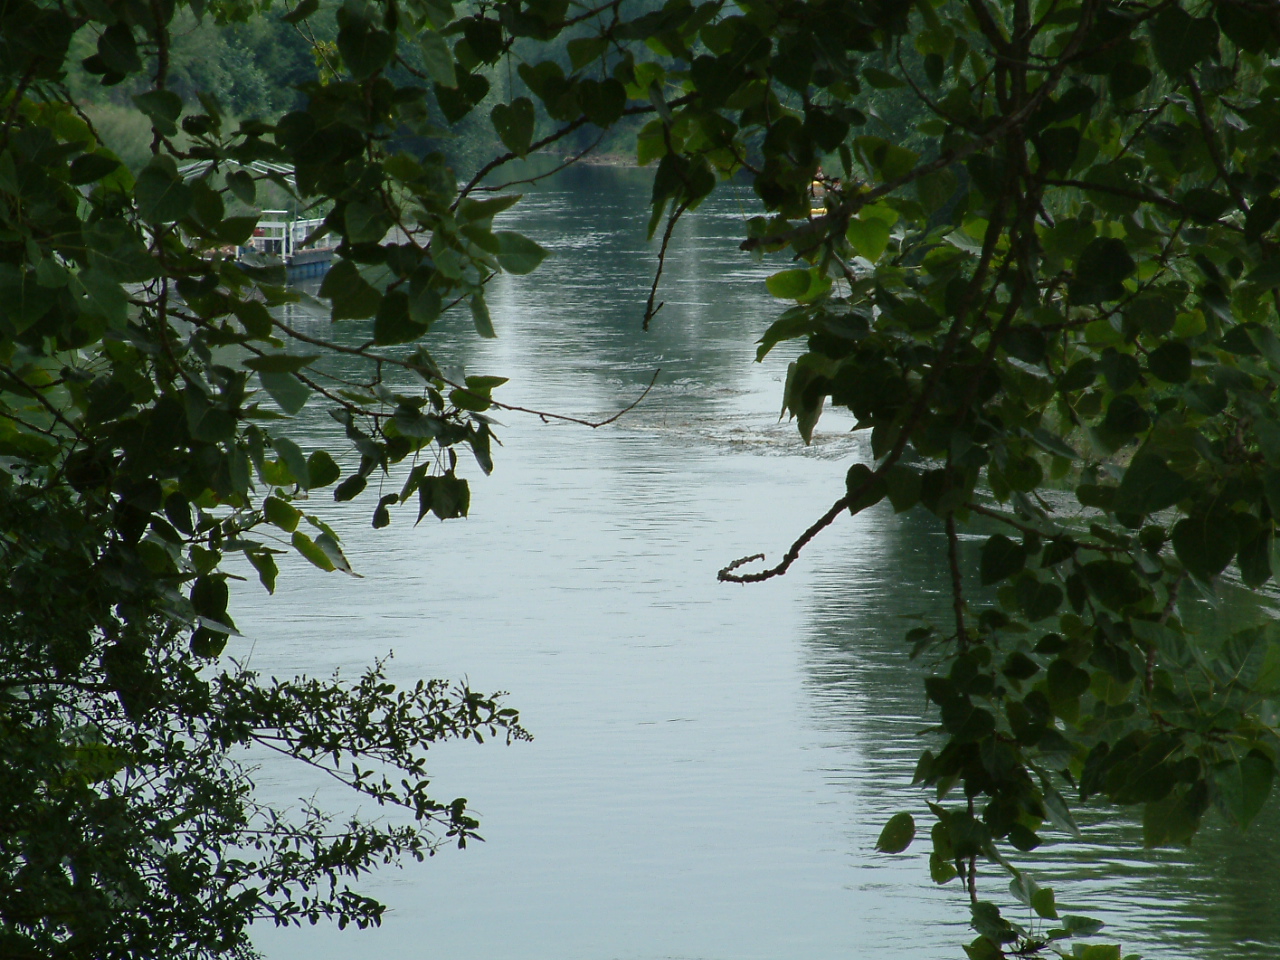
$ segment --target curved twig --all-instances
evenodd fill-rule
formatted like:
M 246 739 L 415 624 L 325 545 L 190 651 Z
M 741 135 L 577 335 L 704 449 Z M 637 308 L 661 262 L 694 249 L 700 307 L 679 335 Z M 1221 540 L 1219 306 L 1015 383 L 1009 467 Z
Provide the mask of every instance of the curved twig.
M 665 303 L 659 303 L 655 308 L 654 303 L 665 263 L 665 258 L 675 225 L 683 214 L 689 208 L 691 201 L 687 199 L 679 204 L 669 215 L 659 252 L 657 269 L 655 273 L 647 301 L 642 326 L 643 331 L 648 331 L 650 322 L 655 315 L 661 310 Z

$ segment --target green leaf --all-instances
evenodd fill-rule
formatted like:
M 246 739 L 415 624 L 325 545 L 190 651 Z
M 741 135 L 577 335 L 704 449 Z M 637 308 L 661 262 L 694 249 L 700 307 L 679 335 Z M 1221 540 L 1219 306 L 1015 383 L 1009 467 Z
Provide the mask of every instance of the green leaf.
M 1191 373 L 1192 357 L 1190 348 L 1178 341 L 1170 341 L 1163 344 L 1148 355 L 1147 361 L 1150 372 L 1160 379 L 1168 383 L 1182 383 L 1189 379 Z
M 370 28 L 364 21 L 347 25 L 338 31 L 337 46 L 343 60 L 356 80 L 367 79 L 387 65 L 395 51 L 395 36 L 384 30 Z
M 602 37 L 591 36 L 571 39 L 567 42 L 566 48 L 569 54 L 571 66 L 574 71 L 578 71 L 590 63 L 600 58 L 608 50 L 608 41 Z
M 906 86 L 906 82 L 894 75 L 884 70 L 873 67 L 866 67 L 863 71 L 863 76 L 869 85 L 877 89 L 891 89 Z
M 193 609 L 201 617 L 223 623 L 228 626 L 233 626 L 227 614 L 229 594 L 225 575 L 203 575 L 196 579 L 191 590 L 190 599 Z
M 1140 602 L 1148 593 L 1136 576 L 1131 564 L 1115 560 L 1097 560 L 1086 564 L 1080 568 L 1080 572 L 1089 588 L 1103 605 L 1114 610 L 1119 610 L 1123 607 Z
M 799 299 L 805 296 L 810 287 L 812 274 L 809 268 L 795 268 L 778 272 L 766 279 L 766 287 L 771 295 L 779 299 Z
M 350 501 L 360 494 L 367 486 L 367 478 L 359 474 L 352 474 L 342 481 L 334 491 L 334 501 L 339 502 Z
M 275 373 L 292 373 L 302 369 L 321 357 L 317 354 L 304 355 L 282 354 L 267 354 L 260 356 L 254 356 L 244 359 L 243 364 L 246 368 L 260 372 Z
M 915 838 L 916 828 L 914 820 L 911 814 L 904 812 L 895 815 L 888 821 L 882 830 L 874 848 L 882 853 L 895 854 L 901 852 L 907 848 Z
M 335 569 L 353 576 L 357 576 L 348 561 L 335 538 L 327 529 L 315 538 L 315 545 L 323 552 Z M 307 519 L 314 524 L 317 522 L 313 516 Z
M 819 319 L 810 309 L 803 306 L 798 306 L 785 311 L 777 320 L 773 322 L 760 339 L 756 355 L 756 362 L 762 361 L 779 342 L 813 334 L 817 329 Z
M 1081 144 L 1081 134 L 1075 127 L 1053 127 L 1041 132 L 1034 140 L 1041 168 L 1047 171 L 1054 170 L 1064 173 L 1070 169 L 1077 159 Z
M 1248 827 L 1262 810 L 1270 793 L 1275 771 L 1273 761 L 1259 750 L 1253 750 L 1238 761 L 1225 764 L 1214 773 L 1214 780 L 1226 808 L 1237 825 L 1242 828 Z
M 119 329 L 126 327 L 130 306 L 126 289 L 99 269 L 95 268 L 78 273 L 71 285 L 74 292 L 84 291 L 79 306 L 87 314 L 95 314 L 102 317 L 110 328 Z M 15 327 L 23 329 L 23 321 L 15 321 Z M 30 315 L 24 310 L 20 316 Z
M 1054 891 L 1049 888 L 1041 888 L 1034 891 L 1031 895 L 1031 905 L 1038 916 L 1044 919 L 1058 919 L 1058 914 L 1056 908 Z
M 343 211 L 343 227 L 348 238 L 353 243 L 378 243 L 382 241 L 393 224 L 382 205 L 375 202 L 371 203 L 355 201 L 347 203 Z
M 1196 221 L 1202 223 L 1213 223 L 1234 203 L 1227 195 L 1207 188 L 1193 188 L 1181 196 L 1178 200 L 1189 210 Z
M 878 476 L 865 464 L 856 463 L 849 469 L 846 479 L 846 494 L 850 501 L 849 510 L 851 514 L 855 514 L 877 503 L 886 496 L 888 489 L 884 479 Z
M 851 220 L 846 231 L 848 241 L 858 254 L 873 263 L 879 260 L 887 247 L 891 236 L 890 227 L 883 221 L 876 218 Z
M 443 308 L 443 302 L 439 292 L 425 285 L 414 284 L 410 287 L 408 307 L 410 320 L 427 328 L 439 316 Z
M 454 65 L 454 57 L 445 39 L 440 34 L 430 30 L 425 29 L 418 31 L 416 38 L 424 67 L 430 78 L 445 87 L 456 87 L 458 83 Z
M 296 483 L 305 489 L 309 486 L 309 478 L 307 461 L 303 453 L 296 443 L 286 437 L 275 437 L 271 442 L 273 447 L 288 469 L 291 476 Z
M 213 231 L 216 238 L 223 243 L 233 245 L 241 245 L 247 242 L 257 225 L 258 219 L 257 215 L 228 217 L 213 225 Z
M 326 274 L 319 291 L 320 296 L 331 300 L 332 319 L 336 321 L 344 319 L 361 319 L 374 316 L 381 304 L 382 295 L 364 279 L 355 263 L 345 259 L 339 259 Z
M 583 112 L 590 122 L 601 128 L 609 128 L 621 118 L 626 108 L 627 98 L 625 87 L 614 78 L 608 78 L 599 82 L 589 79 L 581 80 L 577 87 Z
M 1121 960 L 1121 945 L 1095 944 L 1082 945 L 1077 943 L 1073 950 L 1073 960 Z
M 1034 622 L 1055 614 L 1062 603 L 1064 595 L 1062 589 L 1056 584 L 1033 579 L 1027 582 L 1027 587 L 1023 589 L 1021 581 L 1019 585 L 1019 602 L 1028 621 Z
M 1059 829 L 1078 839 L 1081 837 L 1081 832 L 1065 800 L 1061 794 L 1046 777 L 1040 776 L 1040 782 L 1042 795 L 1046 812 L 1051 822 Z
M 191 210 L 192 200 L 192 190 L 172 168 L 172 161 L 167 165 L 153 161 L 138 176 L 135 192 L 139 215 L 150 223 L 166 223 L 176 221 L 187 216 Z
M 1235 555 L 1237 544 L 1235 525 L 1229 514 L 1218 512 L 1197 513 L 1177 523 L 1173 528 L 1172 541 L 1176 555 L 1189 572 L 1203 580 L 1209 580 L 1221 573 L 1229 564 Z
M 131 29 L 125 22 L 121 21 L 108 26 L 100 35 L 97 46 L 98 55 L 111 72 L 125 76 L 142 69 L 142 62 L 138 55 L 136 42 Z
M 1047 675 L 1048 688 L 1053 699 L 1060 702 L 1076 700 L 1090 688 L 1091 679 L 1088 672 L 1080 668 L 1067 659 L 1060 658 L 1053 661 L 1048 668 Z
M 1194 492 L 1195 486 L 1167 466 L 1161 457 L 1151 452 L 1143 451 L 1136 455 L 1125 472 L 1113 502 L 1115 512 L 1121 514 L 1144 515 L 1167 509 Z
M 515 99 L 511 104 L 499 103 L 492 108 L 490 118 L 495 131 L 505 146 L 513 153 L 522 158 L 528 153 L 535 128 L 535 111 L 531 99 L 522 96 Z
M 1150 848 L 1188 842 L 1198 828 L 1201 811 L 1196 809 L 1199 804 L 1192 804 L 1186 792 L 1176 789 L 1160 800 L 1146 803 L 1143 810 L 1143 843 Z
M 340 470 L 330 454 L 324 450 L 315 450 L 307 460 L 307 469 L 309 481 L 308 489 L 314 489 L 327 486 L 337 481 L 340 476 Z
M 1072 300 L 1077 303 L 1088 304 L 1117 299 L 1124 295 L 1123 280 L 1135 273 L 1136 265 L 1124 241 L 1108 237 L 1101 237 L 1093 240 L 1086 246 L 1077 259 L 1075 271 L 1075 280 L 1070 287 Z
M 411 342 L 423 336 L 428 330 L 427 324 L 417 322 L 411 315 L 409 295 L 400 290 L 393 290 L 385 295 L 379 308 L 374 325 L 374 342 L 379 345 L 391 345 Z
M 483 338 L 496 338 L 496 334 L 485 299 L 481 293 L 475 293 L 470 300 L 470 307 L 476 332 Z
M 1177 4 L 1164 8 L 1149 24 L 1157 61 L 1168 76 L 1175 80 L 1181 80 L 1184 74 L 1202 60 L 1214 54 L 1218 45 L 1218 27 L 1209 17 L 1193 18 L 1182 6 Z
M 429 512 L 433 512 L 441 520 L 464 517 L 468 514 L 470 495 L 469 486 L 466 480 L 450 474 L 442 476 L 428 476 L 421 479 L 419 487 L 419 506 L 418 523 Z
M 257 375 L 263 387 L 285 414 L 292 416 L 300 412 L 312 394 L 311 388 L 298 379 L 293 373 L 262 372 Z
M 987 902 L 978 902 L 971 905 L 972 920 L 971 924 L 978 933 L 992 942 L 998 944 L 1016 940 L 1017 934 L 1011 927 L 1008 921 L 1002 917 L 997 905 Z M 998 952 L 992 956 L 999 956 Z
M 959 184 L 956 176 L 950 169 L 944 168 L 917 179 L 915 186 L 917 195 L 927 211 L 938 211 L 955 196 Z
M 948 882 L 956 877 L 958 873 L 952 861 L 944 858 L 935 851 L 930 853 L 930 860 L 929 867 L 931 880 L 935 883 L 941 885 Z
M 248 173 L 242 170 L 236 170 L 226 174 L 226 184 L 236 198 L 246 205 L 253 205 L 256 195 L 256 185 L 253 177 Z M 319 0 L 312 0 L 313 3 Z
M 169 131 L 176 133 L 176 123 L 183 109 L 183 101 L 179 95 L 169 90 L 155 89 L 133 97 L 134 102 L 153 122 Z
M 319 0 L 301 0 L 293 10 L 279 18 L 283 22 L 290 24 L 296 24 L 309 17 L 319 9 Z
M 518 233 L 507 231 L 499 231 L 494 234 L 498 241 L 497 259 L 503 270 L 509 273 L 519 275 L 529 274 L 539 266 L 548 254 L 547 250 L 535 242 Z
M 459 204 L 457 215 L 459 219 L 480 223 L 489 223 L 498 214 L 512 207 L 522 198 L 522 194 L 511 194 L 502 196 L 479 199 L 467 198 Z
M 116 171 L 121 166 L 121 162 L 111 154 L 103 152 L 81 154 L 70 164 L 69 181 L 72 185 L 82 185 L 98 181 Z
M 865 163 L 882 181 L 889 181 L 904 176 L 911 171 L 919 157 L 917 153 L 878 137 L 870 136 L 863 136 L 855 139 L 854 143 Z
M 1001 534 L 990 536 L 982 548 L 980 566 L 980 580 L 983 585 L 994 584 L 1011 576 L 1021 570 L 1025 564 L 1025 552 L 1022 545 Z
M 274 496 L 268 496 L 263 503 L 263 510 L 267 521 L 287 532 L 293 532 L 297 527 L 301 514 L 298 510 L 289 503 Z
M 326 552 L 306 534 L 301 531 L 295 531 L 292 535 L 291 542 L 297 552 L 315 566 L 324 571 L 331 572 L 337 568 Z

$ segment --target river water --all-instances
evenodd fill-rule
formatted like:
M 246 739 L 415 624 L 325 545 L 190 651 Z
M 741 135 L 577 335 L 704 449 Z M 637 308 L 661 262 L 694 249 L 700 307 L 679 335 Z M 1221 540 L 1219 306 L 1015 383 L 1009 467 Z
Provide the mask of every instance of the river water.
M 235 652 L 265 674 L 352 672 L 391 650 L 393 678 L 466 677 L 477 690 L 507 690 L 534 742 L 448 745 L 432 752 L 435 797 L 468 796 L 487 842 L 374 876 L 365 887 L 392 908 L 378 931 L 260 930 L 254 939 L 270 960 L 371 960 L 384 957 L 462 960 L 946 960 L 962 956 L 968 906 L 958 884 L 931 885 L 924 843 L 892 858 L 872 850 L 881 825 L 899 809 L 928 814 L 909 782 L 926 720 L 923 692 L 901 639 L 912 615 L 942 615 L 944 581 L 936 527 L 924 517 L 893 515 L 887 504 L 839 522 L 809 548 L 787 577 L 750 587 L 717 583 L 715 572 L 729 560 L 762 550 L 774 557 L 842 492 L 844 470 L 864 450 L 848 421 L 828 416 L 808 449 L 778 414 L 786 352 L 755 365 L 753 343 L 778 310 L 761 283 L 774 266 L 752 262 L 735 247 L 751 198 L 727 189 L 677 230 L 651 331 L 640 330 L 656 249 L 644 241 L 646 173 L 595 168 L 568 173 L 528 194 L 508 222 L 554 252 L 532 277 L 498 279 L 489 295 L 499 339 L 481 342 L 462 322 L 447 320 L 432 345 L 438 360 L 512 379 L 495 394 L 504 401 L 592 419 L 630 404 L 660 368 L 658 383 L 638 409 L 599 431 L 505 413 L 491 478 L 472 466 L 472 517 L 414 527 L 409 506 L 382 532 L 367 526 L 373 504 L 313 504 L 340 529 L 359 580 L 286 563 L 275 598 L 247 586 L 236 594 L 236 618 L 248 637 Z M 1059 905 L 1106 920 L 1103 939 L 1164 960 L 1235 960 L 1280 956 L 1280 812 L 1274 802 L 1245 837 L 1214 823 L 1189 850 L 1142 851 L 1139 825 L 1084 812 L 1084 841 L 1053 843 L 1037 851 L 1038 878 L 1055 886 Z M 284 805 L 310 795 L 340 806 L 343 796 L 268 761 L 256 776 L 263 794 Z M 332 439 L 332 423 L 317 403 L 302 412 L 302 431 Z M 1228 605 L 1236 619 L 1259 615 L 1259 603 L 1245 596 Z M 1006 904 L 1005 881 L 991 873 L 983 891 Z M 330 333 L 327 321 L 300 314 L 294 321 Z

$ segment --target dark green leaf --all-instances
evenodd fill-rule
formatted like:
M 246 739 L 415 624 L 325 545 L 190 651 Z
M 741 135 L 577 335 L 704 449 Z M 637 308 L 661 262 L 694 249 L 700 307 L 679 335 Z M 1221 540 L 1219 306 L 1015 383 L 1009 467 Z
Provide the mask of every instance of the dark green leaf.
M 278 573 L 278 568 L 272 553 L 262 549 L 262 551 L 246 551 L 246 556 L 257 571 L 260 581 L 269 593 L 273 594 Z
M 1176 341 L 1168 341 L 1148 355 L 1147 362 L 1151 373 L 1168 383 L 1180 383 L 1190 378 L 1192 357 L 1190 349 L 1183 343 Z
M 766 287 L 771 295 L 780 299 L 801 299 L 809 290 L 812 275 L 810 270 L 806 268 L 797 268 L 782 271 L 771 276 L 766 281 Z
M 911 814 L 902 812 L 893 816 L 886 824 L 882 830 L 874 848 L 883 853 L 895 854 L 903 851 L 909 846 L 915 837 L 916 829 L 914 820 Z
M 276 497 L 272 496 L 265 499 L 263 505 L 264 514 L 268 522 L 290 533 L 296 530 L 301 514 L 297 509 L 290 504 Z
M 1172 540 L 1176 555 L 1190 573 L 1204 580 L 1209 580 L 1223 571 L 1234 557 L 1237 545 L 1235 524 L 1229 514 L 1220 513 L 1198 513 L 1178 522 L 1173 529 Z
M 994 584 L 1011 576 L 1023 568 L 1025 561 L 1025 553 L 1022 545 L 1001 534 L 995 534 L 983 544 L 980 567 L 980 580 L 983 585 Z
M 390 345 L 410 342 L 419 338 L 427 332 L 427 325 L 415 321 L 411 315 L 409 295 L 397 289 L 385 295 L 379 308 L 374 325 L 374 342 L 380 345 Z
M 278 18 L 283 22 L 291 24 L 296 24 L 309 17 L 319 9 L 319 0 L 299 0 L 298 4 L 288 13 Z
M 258 375 L 263 387 L 284 412 L 291 416 L 300 412 L 312 394 L 312 390 L 292 373 L 263 372 Z
M 311 364 L 320 357 L 316 354 L 305 355 L 283 354 L 268 354 L 259 356 L 252 356 L 244 360 L 243 364 L 246 368 L 257 371 L 271 373 L 290 373 L 298 371 Z
M 860 463 L 855 463 L 848 472 L 846 479 L 846 495 L 850 502 L 849 507 L 850 514 L 855 514 L 877 503 L 887 495 L 887 486 L 884 479 L 874 474 L 870 468 Z
M 1223 802 L 1234 821 L 1241 827 L 1248 827 L 1261 811 L 1270 793 L 1275 771 L 1273 762 L 1268 756 L 1257 750 L 1253 750 L 1238 761 L 1226 763 L 1215 772 L 1214 779 Z
M 496 104 L 491 111 L 491 121 L 495 130 L 505 146 L 519 157 L 528 153 L 535 127 L 535 113 L 532 101 L 526 97 L 517 97 L 510 105 L 503 103 Z
M 1136 271 L 1136 265 L 1123 240 L 1101 236 L 1088 244 L 1077 259 L 1075 273 L 1075 280 L 1071 286 L 1071 298 L 1075 303 L 1088 304 L 1121 298 L 1124 292 L 1122 281 Z
M 1140 602 L 1148 593 L 1136 576 L 1130 564 L 1116 560 L 1097 560 L 1084 565 L 1079 570 L 1090 590 L 1104 606 L 1114 610 L 1118 610 L 1128 605 Z
M 1149 24 L 1157 61 L 1168 76 L 1175 80 L 1181 80 L 1183 75 L 1198 63 L 1216 52 L 1218 43 L 1218 27 L 1211 18 L 1193 18 L 1181 5 L 1172 5 L 1162 10 Z
M 504 270 L 510 274 L 522 275 L 530 273 L 538 267 L 549 253 L 542 246 L 518 233 L 506 231 L 495 232 L 498 243 L 497 259 Z
M 879 260 L 889 243 L 891 234 L 889 226 L 882 220 L 870 217 L 864 219 L 855 219 L 850 221 L 846 233 L 847 239 L 859 255 L 874 263 Z M 770 278 L 771 283 L 789 273 L 799 273 L 803 271 L 787 271 Z M 770 291 L 775 297 L 788 298 L 784 293 L 777 293 L 771 285 Z M 798 294 L 789 295 L 792 299 L 801 296 L 807 288 L 807 281 L 805 286 Z
M 96 152 L 82 155 L 72 162 L 70 169 L 69 182 L 73 185 L 82 185 L 98 181 L 119 169 L 121 165 L 120 161 L 111 154 Z
M 416 40 L 423 64 L 432 80 L 447 88 L 457 87 L 458 83 L 453 54 L 443 36 L 429 29 L 422 29 L 417 32 Z
M 1048 668 L 1047 676 L 1049 690 L 1054 699 L 1060 701 L 1068 701 L 1077 699 L 1090 688 L 1090 678 L 1089 673 L 1065 659 L 1060 658 L 1053 661 Z
M 191 189 L 174 170 L 161 164 L 153 163 L 143 170 L 138 177 L 135 192 L 139 215 L 151 223 L 168 223 L 184 218 L 190 213 L 192 201 Z
M 475 328 L 480 336 L 486 338 L 495 338 L 496 334 L 485 299 L 481 293 L 476 293 L 470 299 L 470 307 Z
M 338 480 L 340 476 L 340 470 L 330 454 L 324 450 L 317 450 L 310 455 L 307 461 L 307 470 L 309 479 L 308 488 L 314 489 L 330 485 Z
M 313 540 L 306 534 L 300 531 L 294 531 L 291 541 L 297 552 L 315 566 L 324 571 L 331 572 L 337 568 L 326 552 Z
M 337 46 L 344 62 L 357 80 L 367 79 L 387 65 L 395 51 L 395 36 L 383 30 L 370 28 L 366 22 L 349 24 L 338 31 Z
M 1113 502 L 1114 512 L 1126 514 L 1144 515 L 1166 509 L 1192 494 L 1195 486 L 1167 466 L 1162 458 L 1152 452 L 1140 452 L 1131 462 L 1122 479 Z

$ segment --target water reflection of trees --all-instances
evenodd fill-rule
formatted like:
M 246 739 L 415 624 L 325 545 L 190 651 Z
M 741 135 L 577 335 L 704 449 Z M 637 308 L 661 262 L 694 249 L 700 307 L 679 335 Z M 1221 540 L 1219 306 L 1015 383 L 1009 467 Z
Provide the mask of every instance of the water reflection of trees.
M 873 819 L 923 800 L 906 786 L 913 758 L 925 746 L 915 734 L 929 724 L 919 673 L 909 662 L 903 635 L 911 625 L 903 615 L 921 613 L 946 622 L 945 553 L 935 547 L 941 529 L 927 517 L 895 515 L 880 506 L 860 517 L 845 549 L 813 578 L 805 664 L 816 722 L 848 738 L 850 762 L 858 766 L 840 774 L 860 785 Z M 1109 923 L 1108 933 L 1146 956 L 1169 960 L 1255 960 L 1280 954 L 1280 805 L 1275 795 L 1248 833 L 1240 834 L 1210 813 L 1210 823 L 1189 849 L 1144 851 L 1138 817 L 1124 820 L 1086 810 L 1080 816 L 1084 839 L 1047 844 L 1029 857 L 1021 857 L 1042 881 L 1056 887 L 1060 902 L 1084 904 Z M 1255 596 L 1227 590 L 1218 608 L 1184 605 L 1184 615 L 1201 629 L 1224 633 L 1255 621 L 1264 611 Z M 922 865 L 920 884 L 929 884 Z

